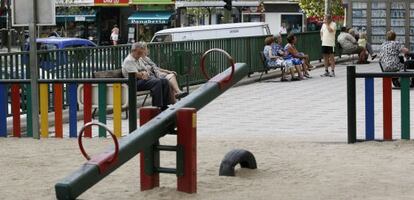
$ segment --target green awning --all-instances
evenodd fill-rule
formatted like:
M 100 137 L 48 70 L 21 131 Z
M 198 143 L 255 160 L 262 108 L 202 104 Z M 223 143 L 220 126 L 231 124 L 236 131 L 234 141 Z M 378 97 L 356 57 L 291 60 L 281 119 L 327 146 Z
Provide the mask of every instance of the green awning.
M 90 22 L 94 22 L 96 18 L 96 15 L 92 14 L 94 15 L 56 15 L 56 22 L 68 22 L 81 21 Z
M 131 24 L 168 24 L 170 20 L 170 18 L 172 14 L 171 12 L 159 11 L 144 11 L 146 12 L 140 11 L 142 12 L 136 12 L 131 15 L 128 19 L 128 23 Z

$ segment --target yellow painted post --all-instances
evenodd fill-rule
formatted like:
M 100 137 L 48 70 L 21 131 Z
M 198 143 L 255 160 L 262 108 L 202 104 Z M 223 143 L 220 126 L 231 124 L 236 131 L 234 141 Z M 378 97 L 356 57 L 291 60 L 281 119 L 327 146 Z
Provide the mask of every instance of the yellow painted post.
M 46 138 L 48 137 L 48 84 L 39 84 L 40 90 L 39 89 L 40 97 L 40 113 L 41 117 L 40 120 L 41 124 L 40 125 L 40 129 L 41 137 Z M 35 123 L 37 122 L 32 122 Z
M 113 120 L 114 128 L 114 133 L 118 138 L 121 137 L 121 111 L 122 113 L 121 106 L 121 95 L 122 97 L 121 84 L 119 83 L 115 83 L 117 84 L 113 84 L 113 116 L 114 122 Z

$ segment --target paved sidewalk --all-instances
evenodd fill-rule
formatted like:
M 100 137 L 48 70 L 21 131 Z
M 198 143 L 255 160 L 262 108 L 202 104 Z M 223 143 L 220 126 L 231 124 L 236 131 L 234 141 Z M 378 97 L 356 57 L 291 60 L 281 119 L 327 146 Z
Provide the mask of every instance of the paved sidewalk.
M 319 77 L 324 71 L 322 67 L 311 71 L 312 78 L 307 80 L 291 82 L 280 82 L 280 78 L 275 78 L 249 84 L 244 84 L 230 89 L 198 112 L 198 134 L 218 135 L 227 134 L 238 136 L 248 135 L 279 134 L 295 137 L 303 137 L 307 140 L 318 140 L 325 139 L 346 142 L 346 121 L 347 117 L 346 86 L 346 64 L 338 64 L 336 70 L 336 77 Z M 375 80 L 376 136 L 381 139 L 382 129 L 382 93 L 381 80 Z M 362 79 L 357 81 L 358 131 L 360 137 L 364 132 L 364 83 Z M 394 100 L 393 116 L 394 137 L 399 138 L 400 123 L 399 90 L 393 90 Z M 356 66 L 357 72 L 380 72 L 377 61 L 370 64 Z M 124 119 L 121 124 L 124 136 L 128 131 L 128 120 Z M 112 127 L 112 121 L 108 119 L 108 126 Z M 69 130 L 69 126 L 65 124 L 64 130 Z M 98 135 L 96 128 L 93 135 Z M 78 127 L 84 123 L 80 121 Z

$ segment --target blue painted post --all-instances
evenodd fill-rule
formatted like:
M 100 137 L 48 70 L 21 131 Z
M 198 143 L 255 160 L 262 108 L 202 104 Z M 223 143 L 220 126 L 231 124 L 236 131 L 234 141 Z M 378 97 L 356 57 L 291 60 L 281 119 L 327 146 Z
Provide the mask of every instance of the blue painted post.
M 7 103 L 8 105 L 7 98 L 7 89 L 5 84 L 0 84 L 0 137 L 7 137 Z
M 68 88 L 69 94 L 69 135 L 72 139 L 72 137 L 77 137 L 77 85 L 75 84 L 69 84 Z
M 374 116 L 374 79 L 372 78 L 365 78 L 365 114 L 366 136 L 366 140 L 373 140 L 375 139 Z

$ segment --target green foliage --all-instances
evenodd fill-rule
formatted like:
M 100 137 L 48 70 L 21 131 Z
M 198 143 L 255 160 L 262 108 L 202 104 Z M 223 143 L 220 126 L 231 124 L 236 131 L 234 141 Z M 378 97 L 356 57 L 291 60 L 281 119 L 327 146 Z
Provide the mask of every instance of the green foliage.
M 299 5 L 301 8 L 306 14 L 308 16 L 322 17 L 324 16 L 324 12 L 325 0 L 297 0 L 299 1 Z M 342 0 L 330 0 L 331 4 L 331 9 L 330 11 L 331 15 L 336 16 L 343 16 L 344 14 L 344 10 L 342 4 Z

